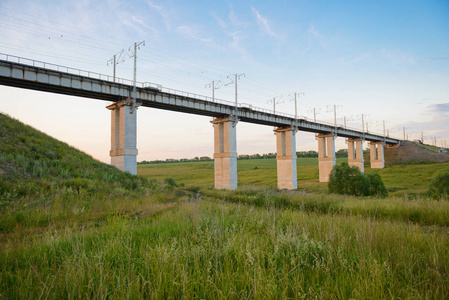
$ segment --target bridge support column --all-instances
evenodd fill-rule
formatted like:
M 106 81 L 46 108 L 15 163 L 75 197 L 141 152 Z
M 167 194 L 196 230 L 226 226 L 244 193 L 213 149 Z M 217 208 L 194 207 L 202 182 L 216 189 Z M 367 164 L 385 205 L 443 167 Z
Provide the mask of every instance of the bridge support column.
M 279 189 L 286 189 L 290 190 L 297 189 L 297 166 L 296 162 L 297 158 L 296 153 L 296 147 L 295 130 L 290 127 L 284 128 L 278 128 L 274 131 L 276 136 L 277 152 L 277 180 Z
M 371 168 L 379 169 L 384 168 L 385 164 L 384 159 L 384 146 L 383 142 L 371 142 L 369 143 L 370 147 L 370 160 Z
M 216 189 L 229 189 L 233 190 L 237 188 L 237 163 L 236 140 L 236 123 L 228 117 L 226 118 L 215 118 L 212 122 L 214 129 L 214 184 Z
M 115 103 L 106 107 L 111 111 L 111 148 L 110 152 L 111 160 L 111 164 L 121 170 L 136 175 L 137 173 L 137 163 L 136 158 L 138 151 L 136 147 L 137 143 L 137 125 L 136 110 L 132 111 L 132 106 L 130 106 L 126 100 L 115 102 Z
M 335 138 L 333 134 L 318 134 L 317 138 L 318 140 L 318 150 L 319 172 L 319 182 L 329 182 L 329 177 L 333 167 L 336 163 L 335 148 Z
M 359 168 L 362 173 L 364 173 L 364 168 L 363 147 L 363 140 L 361 139 L 353 139 L 349 138 L 347 139 L 348 149 L 348 165 L 351 166 L 355 166 Z

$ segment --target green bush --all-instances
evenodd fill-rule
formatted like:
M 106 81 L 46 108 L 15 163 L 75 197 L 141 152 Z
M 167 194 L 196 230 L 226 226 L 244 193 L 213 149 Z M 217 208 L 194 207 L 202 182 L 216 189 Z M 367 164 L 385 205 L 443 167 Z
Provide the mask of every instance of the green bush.
M 437 175 L 432 181 L 429 189 L 429 193 L 432 197 L 437 198 L 441 198 L 446 197 L 446 199 L 449 195 L 449 170 L 446 171 Z
M 384 198 L 388 196 L 388 192 L 382 180 L 381 176 L 377 173 L 371 173 L 373 174 L 368 174 L 366 175 L 370 183 L 370 188 L 369 195 L 375 196 L 379 197 Z
M 166 177 L 164 181 L 168 186 L 177 187 L 178 185 L 174 179 L 173 177 Z
M 346 162 L 334 166 L 331 172 L 328 185 L 328 189 L 330 193 L 351 195 L 360 196 L 369 196 L 384 197 L 388 196 L 388 193 L 379 174 L 378 173 L 366 175 L 362 174 L 358 167 L 353 166 L 351 167 Z

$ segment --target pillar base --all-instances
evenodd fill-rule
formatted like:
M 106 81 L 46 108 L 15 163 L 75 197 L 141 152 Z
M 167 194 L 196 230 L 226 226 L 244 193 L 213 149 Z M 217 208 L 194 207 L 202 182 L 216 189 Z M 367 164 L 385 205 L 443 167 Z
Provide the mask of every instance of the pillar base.
M 132 173 L 130 174 L 136 175 L 137 173 L 137 160 L 135 155 L 127 156 L 129 155 L 124 155 L 120 156 L 112 156 L 111 159 L 111 165 L 117 168 L 122 171 Z
M 336 163 L 336 159 L 326 160 L 327 159 L 320 160 L 319 158 L 319 182 L 329 182 L 329 180 L 330 174 L 332 170 Z
M 286 127 L 284 128 L 278 128 L 274 131 L 276 136 L 277 152 L 277 181 L 279 189 L 286 189 L 290 190 L 297 189 L 297 164 L 295 131 L 290 127 Z
M 237 163 L 236 140 L 236 123 L 229 118 L 215 118 L 211 123 L 213 124 L 214 130 L 214 185 L 216 189 L 228 189 L 232 190 L 237 189 Z
M 232 174 L 232 170 L 237 170 L 237 157 L 214 157 L 214 187 L 217 189 L 228 189 L 233 190 L 237 189 L 237 178 L 236 174 Z
M 370 142 L 370 160 L 371 168 L 376 169 L 381 169 L 385 167 L 384 152 L 384 147 L 383 142 Z
M 277 158 L 277 180 L 279 189 L 283 189 L 292 190 L 297 189 L 297 172 L 296 159 L 281 159 Z
M 371 162 L 371 168 L 374 169 L 383 169 L 385 166 L 383 161 L 373 161 L 375 162 Z
M 331 172 L 333 168 L 336 163 L 335 148 L 335 136 L 332 134 L 317 134 L 318 144 L 318 150 L 319 172 L 319 182 L 329 182 L 329 177 Z
M 347 138 L 348 150 L 348 164 L 351 168 L 353 166 L 358 167 L 362 174 L 364 173 L 364 168 L 363 147 L 363 140 L 361 139 L 353 139 L 349 138 L 348 140 Z
M 355 166 L 355 167 L 359 168 L 359 169 L 363 175 L 364 173 L 364 161 L 349 161 L 348 159 L 348 165 L 351 167 Z

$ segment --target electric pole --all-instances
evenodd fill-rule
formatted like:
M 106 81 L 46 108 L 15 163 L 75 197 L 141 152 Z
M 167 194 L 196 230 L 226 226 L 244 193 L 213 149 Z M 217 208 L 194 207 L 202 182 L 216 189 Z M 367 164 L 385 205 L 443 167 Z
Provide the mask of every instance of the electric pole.
M 234 81 L 235 85 L 235 105 L 237 108 L 238 104 L 238 81 L 242 76 L 245 77 L 245 73 L 241 73 L 243 74 L 234 74 L 234 79 L 232 83 L 232 80 L 228 75 L 227 78 L 231 79 L 231 83 L 225 85 L 227 85 L 232 84 Z
M 363 114 L 361 115 L 362 119 L 362 132 L 365 132 L 365 128 L 364 125 L 365 127 L 364 122 L 364 115 Z
M 226 77 L 232 81 L 224 86 L 226 86 L 230 84 L 235 83 L 235 124 L 237 124 L 238 120 L 238 81 L 242 76 L 245 77 L 245 73 L 239 74 L 235 73 L 237 74 L 234 74 L 234 81 L 229 75 Z
M 273 114 L 276 114 L 276 99 L 274 96 L 273 99 L 267 100 L 267 103 L 272 102 L 273 104 Z M 279 102 L 277 103 L 282 103 L 280 102 Z
M 113 56 L 110 60 L 107 61 L 107 65 L 113 64 L 113 82 L 115 82 L 116 78 L 116 65 L 120 63 L 125 61 L 125 50 L 123 49 L 121 50 L 115 54 Z
M 132 54 L 132 55 L 134 58 L 133 80 L 134 81 L 133 88 L 133 110 L 137 108 L 136 99 L 137 95 L 136 94 L 136 72 L 137 54 L 137 49 L 141 50 L 140 49 L 140 45 L 145 46 L 145 41 L 143 41 L 139 43 L 135 42 L 134 45 L 134 50 Z
M 139 49 L 140 51 L 140 45 L 145 46 L 145 41 L 143 41 L 139 43 L 135 42 L 134 45 L 130 46 L 128 49 L 127 55 L 134 58 L 133 79 L 132 103 L 132 107 L 131 112 L 132 114 L 134 111 L 137 107 L 137 102 L 136 104 L 137 99 L 136 84 L 137 83 L 136 78 L 137 51 Z M 112 62 L 114 66 L 113 70 L 114 82 L 115 82 L 116 69 L 115 66 L 120 62 L 124 62 L 125 60 L 125 50 L 123 49 L 120 51 L 111 58 L 107 63 Z
M 336 105 L 334 105 L 334 118 L 335 128 L 337 126 L 337 122 L 336 111 Z
M 302 96 L 300 95 L 305 95 L 305 93 L 304 92 L 296 93 L 295 91 L 294 95 L 295 109 L 295 119 L 299 118 L 298 117 L 297 108 L 297 97 Z
M 210 87 L 212 88 L 212 102 L 214 102 L 214 95 L 215 85 L 215 81 L 213 81 L 210 83 L 205 85 L 205 88 Z

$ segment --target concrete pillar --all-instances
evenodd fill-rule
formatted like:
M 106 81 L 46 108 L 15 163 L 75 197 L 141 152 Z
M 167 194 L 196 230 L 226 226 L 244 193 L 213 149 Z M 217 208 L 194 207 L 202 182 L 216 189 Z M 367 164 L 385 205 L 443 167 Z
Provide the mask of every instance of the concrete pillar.
M 362 173 L 364 173 L 364 167 L 363 146 L 363 140 L 361 139 L 353 139 L 349 138 L 347 139 L 348 149 L 348 165 L 351 166 L 355 166 L 359 168 Z
M 336 163 L 335 148 L 335 138 L 333 134 L 317 134 L 318 144 L 318 150 L 319 172 L 319 182 L 329 182 L 329 176 L 331 172 L 333 167 Z
M 233 190 L 237 188 L 237 163 L 236 140 L 236 123 L 227 117 L 225 118 L 215 118 L 212 122 L 214 129 L 214 183 L 216 189 L 229 189 Z
M 115 103 L 106 107 L 111 111 L 111 148 L 110 152 L 111 160 L 111 164 L 121 170 L 136 175 L 137 173 L 137 163 L 136 158 L 138 151 L 136 147 L 137 141 L 137 117 L 136 119 L 137 110 L 132 111 L 132 108 L 126 100 L 115 102 Z
M 369 143 L 370 147 L 370 160 L 371 168 L 374 168 L 379 169 L 384 168 L 385 164 L 384 159 L 384 147 L 383 142 L 371 142 Z
M 296 146 L 295 131 L 290 127 L 286 128 L 278 128 L 275 130 L 277 149 L 277 180 L 279 189 L 286 189 L 290 190 L 297 189 L 297 166 L 296 162 L 297 158 L 296 153 Z

